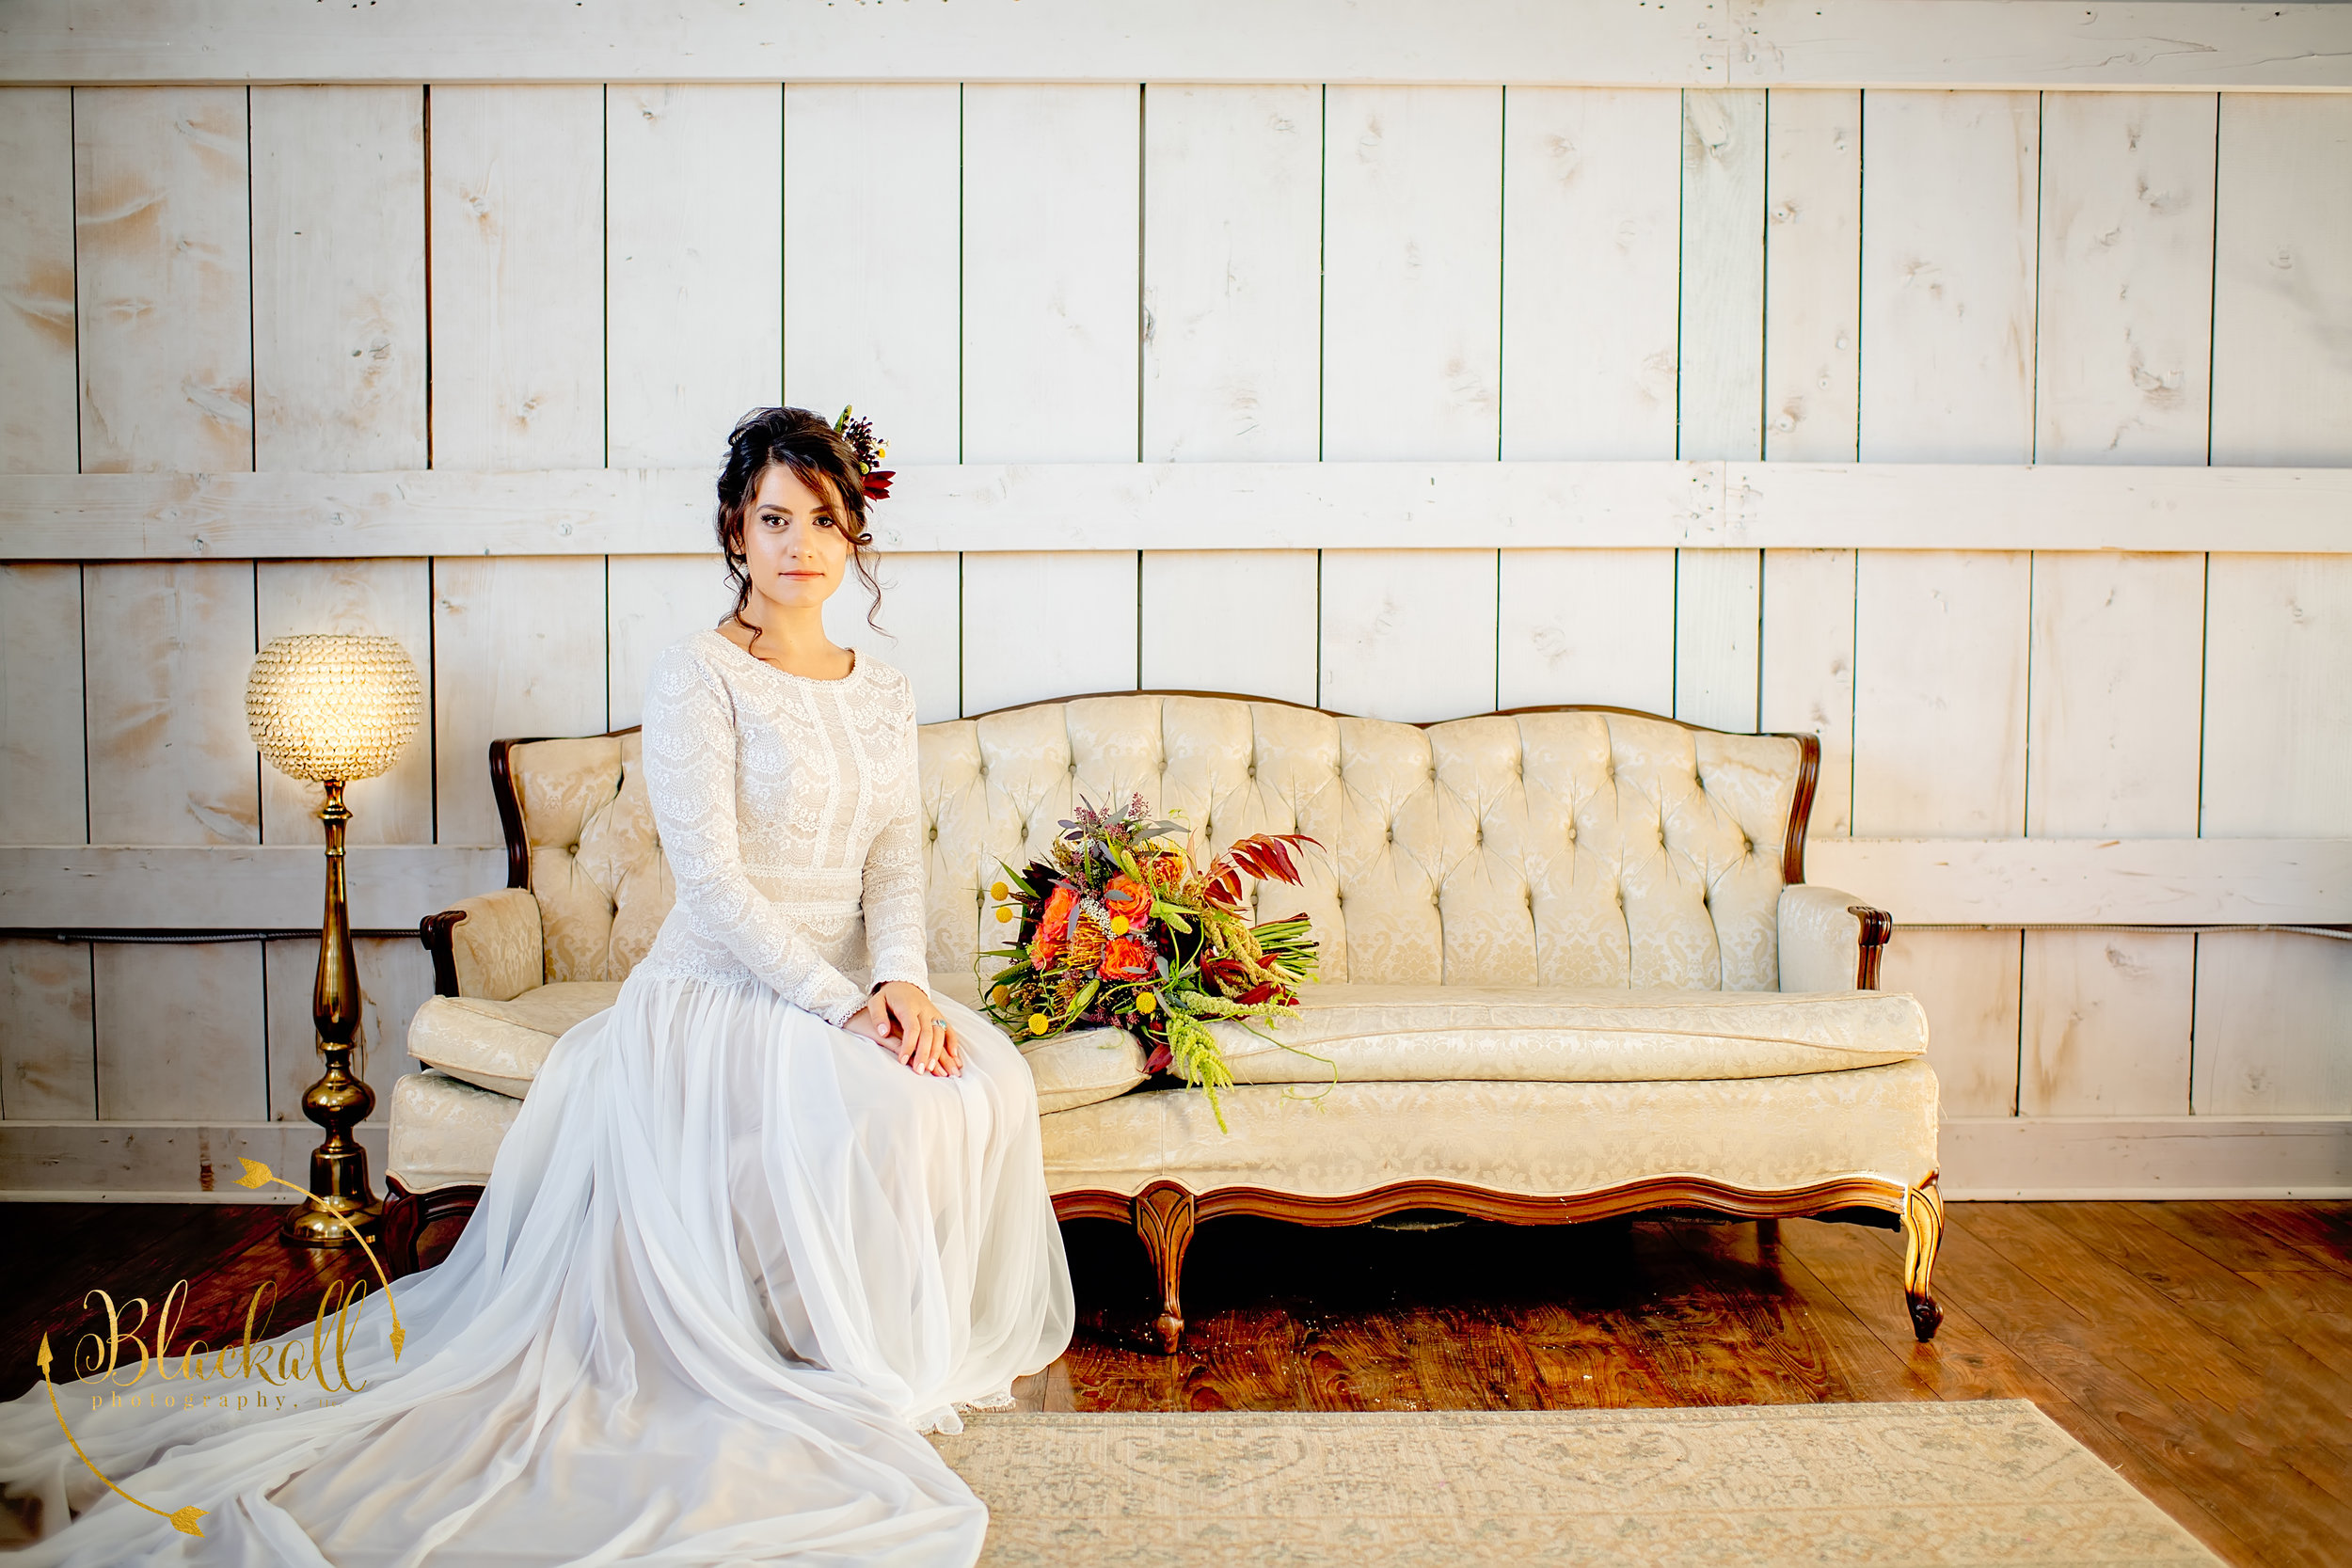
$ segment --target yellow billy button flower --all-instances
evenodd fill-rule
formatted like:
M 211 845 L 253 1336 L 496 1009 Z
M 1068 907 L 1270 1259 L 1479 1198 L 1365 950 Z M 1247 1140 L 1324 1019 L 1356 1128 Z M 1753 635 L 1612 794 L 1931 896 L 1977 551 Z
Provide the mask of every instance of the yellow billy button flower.
M 1003 880 L 999 879 L 993 884 L 990 890 L 990 894 L 993 898 L 1001 902 L 1008 898 L 1009 892 L 1008 884 Z
M 1009 1001 L 1009 990 L 1008 986 L 1000 985 L 993 989 L 991 994 L 991 1004 L 1002 1007 Z
M 1109 929 L 1112 936 L 1116 937 L 1124 936 L 1130 927 L 1127 918 L 1123 915 L 1112 915 L 1109 925 Z
M 1151 991 L 1138 991 L 1135 998 L 1135 1006 L 1137 1012 L 1148 1015 L 1155 1011 L 1157 1006 L 1156 997 Z
M 1034 1035 L 1041 1036 L 1045 1034 L 1050 1026 L 1050 1022 L 1044 1013 L 1033 1013 L 1027 1021 L 1029 1031 Z
M 1014 917 L 1014 909 L 1009 905 L 1000 904 L 995 912 L 995 917 L 999 923 L 1010 923 Z

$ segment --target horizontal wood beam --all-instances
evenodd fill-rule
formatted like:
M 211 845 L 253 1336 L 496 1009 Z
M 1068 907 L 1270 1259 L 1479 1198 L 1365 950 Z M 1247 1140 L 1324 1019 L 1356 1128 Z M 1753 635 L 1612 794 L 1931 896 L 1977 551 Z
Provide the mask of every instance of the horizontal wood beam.
M 1941 1188 L 1947 1199 L 2112 1199 L 2341 1198 L 2352 1196 L 2352 1117 L 2233 1117 L 2185 1116 L 2155 1118 L 2059 1118 L 2026 1117 L 1945 1118 L 1938 1131 Z
M 2195 551 L 2337 554 L 2352 550 L 2352 468 L 1661 462 L 960 465 L 904 468 L 872 525 L 882 548 L 916 551 L 1480 547 L 1705 547 Z M 0 560 L 292 559 L 484 555 L 665 555 L 712 552 L 712 471 L 701 469 L 591 469 L 517 472 L 0 475 Z
M 2326 925 L 2352 923 L 2352 840 L 2191 839 L 2174 840 L 1824 840 L 1807 846 L 1807 878 L 1892 911 L 1899 923 L 1932 925 Z M 322 898 L 323 858 L 318 847 L 0 847 L 0 928 L 25 930 L 221 930 L 316 928 Z M 404 929 L 460 898 L 504 886 L 503 850 L 487 847 L 382 846 L 350 849 L 352 923 L 362 929 Z
M 318 928 L 324 903 L 325 858 L 320 846 L 142 847 L 0 847 L 0 929 L 264 930 Z M 413 929 L 421 919 L 466 896 L 494 891 L 506 883 L 503 848 L 423 846 L 358 846 L 347 850 L 351 925 L 360 929 Z
M 1639 85 L 1676 87 L 1912 84 L 1951 87 L 2338 88 L 2352 85 L 2344 8 L 2323 4 L 2148 3 L 2089 7 L 2055 0 L 1734 0 L 1712 6 L 1669 7 L 1631 0 L 961 0 L 947 6 L 762 5 L 682 7 L 674 0 L 607 0 L 570 8 L 559 28 L 532 5 L 428 0 L 357 8 L 296 0 L 14 0 L 0 11 L 0 82 L 29 84 L 196 82 L 850 81 L 1365 82 Z
M 0 1121 L 0 1201 L 232 1201 L 246 1203 L 295 1203 L 301 1195 L 275 1185 L 253 1191 L 235 1185 L 243 1158 L 257 1159 L 297 1185 L 307 1180 L 309 1154 L 320 1143 L 321 1130 L 305 1119 L 251 1123 L 148 1124 L 119 1122 Z M 379 1117 L 354 1129 L 354 1136 L 368 1152 L 371 1178 L 379 1194 L 387 1158 L 389 1123 Z M 389 1105 L 390 1084 L 375 1084 L 380 1105 Z
M 1898 924 L 2026 926 L 2122 924 L 2329 925 L 2352 922 L 2352 839 L 2153 839 L 1867 840 L 1823 838 L 1806 847 L 1806 880 L 1846 891 L 1895 914 Z

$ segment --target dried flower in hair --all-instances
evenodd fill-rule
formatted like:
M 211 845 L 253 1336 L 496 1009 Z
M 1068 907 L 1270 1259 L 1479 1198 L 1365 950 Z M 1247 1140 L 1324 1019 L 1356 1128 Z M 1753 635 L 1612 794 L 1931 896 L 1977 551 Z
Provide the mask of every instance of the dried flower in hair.
M 877 438 L 868 419 L 852 417 L 852 406 L 846 405 L 833 427 L 842 437 L 859 469 L 865 495 L 871 499 L 887 499 L 895 471 L 881 469 L 878 465 L 887 457 L 887 443 Z

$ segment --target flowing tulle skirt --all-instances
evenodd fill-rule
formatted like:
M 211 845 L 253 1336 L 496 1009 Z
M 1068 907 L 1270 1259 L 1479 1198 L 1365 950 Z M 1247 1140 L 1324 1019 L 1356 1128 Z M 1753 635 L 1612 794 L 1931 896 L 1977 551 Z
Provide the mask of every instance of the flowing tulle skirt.
M 1042 1176 L 1033 1081 L 1016 1047 L 966 1007 L 941 1002 L 966 1044 L 961 1078 L 918 1077 L 872 1042 L 834 1028 L 758 985 L 721 986 L 639 972 L 612 1008 L 574 1028 L 556 1047 L 501 1150 L 483 1203 L 446 1261 L 393 1285 L 406 1346 L 394 1361 L 381 1300 L 371 1302 L 345 1360 L 358 1392 L 323 1404 L 318 1390 L 246 1379 L 164 1383 L 151 1370 L 122 1405 L 91 1406 L 94 1386 L 61 1381 L 58 1393 L 82 1446 L 108 1476 L 155 1509 L 204 1508 L 200 1541 L 104 1490 L 66 1445 L 43 1387 L 0 1409 L 0 1479 L 11 1497 L 37 1499 L 43 1538 L 17 1560 L 32 1563 L 440 1564 L 644 1563 L 970 1564 L 980 1549 L 986 1512 L 921 1434 L 958 1427 L 955 1406 L 1008 1403 L 1012 1379 L 1051 1363 L 1073 1323 L 1068 1274 Z M 310 1347 L 309 1324 L 285 1340 Z

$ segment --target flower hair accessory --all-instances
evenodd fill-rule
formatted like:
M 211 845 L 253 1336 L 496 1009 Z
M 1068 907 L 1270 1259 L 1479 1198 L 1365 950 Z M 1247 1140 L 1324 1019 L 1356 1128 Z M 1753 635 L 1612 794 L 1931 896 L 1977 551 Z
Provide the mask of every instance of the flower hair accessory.
M 832 427 L 845 441 L 861 474 L 863 492 L 868 499 L 887 499 L 895 470 L 880 469 L 879 464 L 887 457 L 887 444 L 875 436 L 870 420 L 863 418 L 852 419 L 852 407 L 846 404 Z

